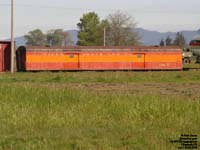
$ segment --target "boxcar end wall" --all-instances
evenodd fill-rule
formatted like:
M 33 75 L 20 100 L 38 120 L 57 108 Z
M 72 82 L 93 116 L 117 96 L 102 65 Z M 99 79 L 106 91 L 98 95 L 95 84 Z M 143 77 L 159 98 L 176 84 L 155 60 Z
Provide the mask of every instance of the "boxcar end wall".
M 11 59 L 11 42 L 4 41 L 0 41 L 0 72 L 3 72 L 10 71 Z

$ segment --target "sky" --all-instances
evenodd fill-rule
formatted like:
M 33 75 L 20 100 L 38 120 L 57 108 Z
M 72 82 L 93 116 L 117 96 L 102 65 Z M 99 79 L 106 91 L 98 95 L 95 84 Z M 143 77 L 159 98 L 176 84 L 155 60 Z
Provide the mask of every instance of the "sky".
M 77 29 L 76 25 L 83 14 L 91 11 L 95 11 L 100 17 L 102 19 L 106 18 L 108 15 L 120 10 L 130 15 L 134 18 L 137 23 L 137 27 L 143 28 L 145 29 L 163 32 L 173 31 L 188 30 L 195 30 L 200 29 L 200 0 L 14 0 L 15 4 L 15 36 L 21 36 L 25 34 L 29 31 L 38 28 L 42 29 L 45 32 L 50 29 L 61 28 L 65 30 Z M 10 38 L 10 0 L 0 0 L 0 39 Z

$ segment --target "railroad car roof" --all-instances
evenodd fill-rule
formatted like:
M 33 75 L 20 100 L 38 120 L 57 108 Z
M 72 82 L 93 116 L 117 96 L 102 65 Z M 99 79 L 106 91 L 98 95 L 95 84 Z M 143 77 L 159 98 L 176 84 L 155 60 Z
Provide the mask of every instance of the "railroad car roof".
M 0 44 L 8 44 L 12 42 L 9 41 L 0 41 Z
M 67 51 L 81 52 L 88 51 L 180 51 L 182 50 L 178 47 L 174 46 L 162 46 L 164 47 L 156 46 L 105 46 L 107 47 L 99 46 L 77 46 L 59 47 L 39 47 L 37 46 L 33 47 L 27 46 L 25 47 L 21 46 L 23 47 L 19 47 L 19 49 L 26 49 L 28 51 Z

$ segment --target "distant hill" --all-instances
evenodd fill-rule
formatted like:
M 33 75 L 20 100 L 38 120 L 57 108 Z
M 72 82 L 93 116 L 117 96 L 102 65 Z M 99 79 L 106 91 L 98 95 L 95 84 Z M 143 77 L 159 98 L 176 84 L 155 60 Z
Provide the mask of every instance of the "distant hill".
M 168 36 L 169 36 L 174 39 L 176 35 L 176 32 L 163 32 L 153 31 L 147 30 L 140 28 L 138 28 L 137 31 L 141 37 L 141 42 L 145 45 L 157 45 L 159 44 L 161 39 L 163 38 L 164 39 Z M 198 31 L 181 31 L 186 39 L 186 40 L 188 44 L 191 40 L 192 39 L 199 34 L 200 36 L 200 30 Z
M 137 28 L 136 30 L 139 34 L 141 38 L 141 40 L 140 40 L 143 45 L 158 45 L 161 39 L 164 38 L 164 39 L 168 36 L 172 37 L 170 38 L 175 38 L 176 32 L 164 32 L 152 31 L 141 28 Z M 185 37 L 187 42 L 189 43 L 192 38 L 198 35 L 200 35 L 200 30 L 196 31 L 181 31 Z M 74 44 L 75 45 L 77 43 L 78 39 L 77 34 L 78 36 L 78 31 L 76 30 L 68 30 L 67 32 L 69 33 L 71 37 Z M 18 46 L 23 45 L 25 45 L 26 41 L 25 41 L 24 37 L 19 37 L 15 38 L 17 47 Z

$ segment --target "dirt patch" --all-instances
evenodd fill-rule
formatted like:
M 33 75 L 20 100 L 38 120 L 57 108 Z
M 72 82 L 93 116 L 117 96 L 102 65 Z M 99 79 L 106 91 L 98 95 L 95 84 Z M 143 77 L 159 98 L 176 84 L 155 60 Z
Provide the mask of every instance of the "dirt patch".
M 200 84 L 198 83 L 28 83 L 28 87 L 29 86 L 37 88 L 42 88 L 61 89 L 65 89 L 65 88 L 69 89 L 84 90 L 88 90 L 92 92 L 99 92 L 114 93 L 135 94 L 139 94 L 143 95 L 148 94 L 166 96 L 181 96 L 181 97 L 193 100 L 193 99 L 197 100 L 198 98 L 200 101 Z
M 66 86 L 71 88 L 78 89 L 86 89 L 94 91 L 111 92 L 126 92 L 133 93 L 150 94 L 169 95 L 177 95 L 191 97 L 192 99 L 195 98 L 195 99 L 198 98 L 200 99 L 200 84 L 196 83 L 132 83 L 124 84 L 116 83 L 112 84 L 108 83 L 83 83 L 79 84 L 70 84 Z

